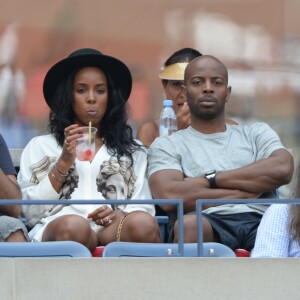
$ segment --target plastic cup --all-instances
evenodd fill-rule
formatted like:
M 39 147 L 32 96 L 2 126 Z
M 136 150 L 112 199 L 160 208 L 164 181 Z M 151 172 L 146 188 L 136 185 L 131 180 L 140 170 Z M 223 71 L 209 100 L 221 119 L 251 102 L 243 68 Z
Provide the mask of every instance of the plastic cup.
M 90 161 L 94 158 L 96 148 L 95 144 L 95 140 L 97 129 L 98 128 L 92 127 L 91 128 L 89 132 L 89 126 L 85 126 L 78 128 L 81 130 L 77 132 L 83 136 L 77 139 L 76 152 L 76 153 L 78 160 L 83 161 Z

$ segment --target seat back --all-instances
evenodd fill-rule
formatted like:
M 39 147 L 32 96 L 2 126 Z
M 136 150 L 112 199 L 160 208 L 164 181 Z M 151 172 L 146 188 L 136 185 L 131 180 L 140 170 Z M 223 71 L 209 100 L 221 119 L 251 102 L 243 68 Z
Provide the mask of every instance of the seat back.
M 181 256 L 178 249 L 178 244 L 162 243 L 144 243 L 122 242 L 112 242 L 105 247 L 103 253 L 103 257 L 175 257 Z M 203 256 L 208 257 L 236 257 L 235 253 L 228 247 L 222 244 L 216 243 L 204 243 L 204 249 Z M 194 257 L 198 256 L 197 249 L 197 243 L 185 243 L 184 246 L 184 257 Z
M 86 247 L 79 243 L 71 241 L 61 241 L 57 242 L 43 242 L 39 243 L 5 242 L 0 243 L 0 257 L 56 257 L 54 258 L 63 257 L 92 257 L 91 253 Z
M 167 216 L 155 216 L 156 219 L 159 225 L 161 238 L 161 242 L 166 242 L 167 238 L 167 228 L 169 221 L 169 217 Z
M 18 172 L 20 167 L 20 161 L 23 150 L 23 148 L 9 148 L 10 155 L 14 166 L 16 170 L 16 172 Z

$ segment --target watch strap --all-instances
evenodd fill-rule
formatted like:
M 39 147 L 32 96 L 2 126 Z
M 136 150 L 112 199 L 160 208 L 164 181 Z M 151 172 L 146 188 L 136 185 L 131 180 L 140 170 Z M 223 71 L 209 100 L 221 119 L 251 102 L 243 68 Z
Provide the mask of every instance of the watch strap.
M 218 188 L 216 181 L 216 172 L 212 172 L 214 173 L 206 174 L 205 176 L 207 179 L 209 183 L 211 189 L 212 188 L 214 189 Z

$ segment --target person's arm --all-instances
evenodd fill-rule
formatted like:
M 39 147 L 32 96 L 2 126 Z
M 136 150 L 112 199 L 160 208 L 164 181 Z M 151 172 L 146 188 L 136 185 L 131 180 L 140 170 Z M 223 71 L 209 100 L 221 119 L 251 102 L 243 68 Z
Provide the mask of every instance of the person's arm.
M 2 135 L 0 133 L 0 199 L 21 199 L 21 192 L 16 180 L 16 171 L 12 162 L 7 145 Z M 21 212 L 21 206 L 15 205 L 7 205 L 9 206 L 0 205 L 0 212 L 7 215 L 14 217 L 18 217 Z
M 293 162 L 293 158 L 287 150 L 283 149 L 277 149 L 269 157 L 258 161 L 241 168 L 221 172 L 217 173 L 215 178 L 218 188 L 229 189 L 237 189 L 249 192 L 250 193 L 261 193 L 270 191 L 290 182 L 292 178 L 294 166 Z M 208 180 L 202 176 L 197 178 L 187 178 L 186 180 L 194 181 L 196 183 L 203 186 L 209 187 Z
M 283 149 L 278 136 L 267 124 L 258 123 L 247 129 L 247 138 L 251 140 L 254 148 L 252 163 L 243 162 L 244 166 L 236 169 L 220 171 L 216 176 L 216 181 L 218 188 L 214 189 L 209 188 L 209 182 L 199 170 L 200 176 L 192 178 L 184 178 L 181 162 L 181 156 L 175 151 L 176 145 L 169 139 L 161 139 L 153 143 L 149 150 L 149 163 L 148 170 L 150 177 L 150 186 L 154 197 L 167 199 L 172 198 L 183 199 L 186 210 L 190 211 L 195 209 L 195 202 L 197 199 L 244 198 L 255 198 L 259 196 L 264 192 L 268 192 L 276 188 L 289 182 L 292 176 L 293 170 L 293 159 L 287 150 Z
M 23 150 L 20 163 L 20 170 L 18 174 L 18 180 L 22 193 L 23 199 L 40 200 L 59 199 L 62 186 L 66 176 L 61 174 L 67 174 L 70 167 L 73 163 L 75 159 L 75 147 L 76 143 L 75 139 L 79 137 L 74 129 L 79 127 L 76 125 L 72 125 L 65 129 L 73 128 L 74 134 L 68 135 L 68 146 L 65 142 L 62 148 L 57 146 L 57 143 L 54 138 L 50 135 L 41 136 L 33 138 Z M 55 205 L 49 204 L 43 205 L 23 205 L 23 213 L 30 224 L 33 225 L 43 217 L 45 213 L 51 211 Z
M 248 193 L 248 192 L 236 189 L 224 189 L 220 188 L 216 189 L 211 189 L 208 187 L 208 182 L 206 178 L 196 178 L 195 180 L 191 179 L 191 180 L 184 178 L 182 172 L 175 170 L 162 170 L 156 172 L 150 176 L 149 181 L 151 191 L 154 198 L 163 199 L 183 199 L 185 212 L 194 211 L 196 208 L 196 199 L 231 199 L 252 198 L 256 198 L 260 194 Z M 167 211 L 172 211 L 176 208 L 173 206 L 164 206 L 163 208 Z M 200 184 L 200 180 L 203 180 L 204 184 Z M 207 206 L 203 207 L 207 209 Z
M 204 176 L 191 178 L 184 176 L 181 168 L 180 159 L 173 150 L 174 146 L 171 144 L 166 144 L 167 140 L 161 140 L 149 149 L 149 164 L 148 171 L 150 176 L 149 181 L 152 194 L 155 198 L 168 199 L 183 199 L 186 212 L 195 210 L 195 203 L 197 199 L 222 199 L 226 198 L 237 199 L 258 198 L 263 192 L 267 192 L 290 181 L 292 175 L 293 165 L 293 160 L 288 151 L 282 149 L 278 149 L 271 153 L 269 157 L 258 161 L 241 168 L 232 170 L 219 172 L 216 177 L 218 188 L 210 188 L 208 180 Z M 168 211 L 172 211 L 176 207 L 169 206 L 163 208 Z
M 209 188 L 209 183 L 207 179 L 203 177 L 189 178 L 184 178 L 182 172 L 175 170 L 162 170 L 154 173 L 149 179 L 151 190 L 155 198 L 171 199 L 183 199 L 185 208 L 188 212 L 195 209 L 195 199 L 218 199 L 229 198 L 234 199 L 251 198 L 255 198 L 264 192 L 269 191 L 290 182 L 293 172 L 293 158 L 287 150 L 283 149 L 278 149 L 273 152 L 270 157 L 256 162 L 244 167 L 238 169 L 227 171 L 223 171 L 217 174 L 216 181 L 218 188 L 214 189 Z M 166 211 L 172 209 L 172 207 L 165 207 Z
M 17 186 L 16 176 L 14 175 L 5 175 L 0 167 L 0 199 L 21 199 L 21 194 L 18 184 Z M 0 205 L 0 210 L 3 214 L 14 217 L 18 217 L 20 215 L 21 211 L 21 206 L 17 205 L 7 205 L 9 206 Z
M 146 147 L 150 147 L 151 143 L 153 142 L 155 138 L 159 136 L 159 130 L 158 126 L 157 121 L 153 121 L 142 124 L 137 131 L 137 139 L 141 141 Z
M 273 204 L 268 208 L 263 217 L 258 228 L 255 243 L 254 249 L 252 250 L 251 257 L 260 258 L 269 257 L 288 257 L 290 253 L 288 253 L 290 242 L 290 236 L 288 230 L 288 225 L 289 205 L 283 205 Z
M 187 212 L 195 210 L 196 199 L 213 199 L 234 198 L 238 199 L 243 198 L 255 198 L 261 195 L 250 193 L 236 189 L 210 189 L 207 179 L 203 177 L 187 178 L 183 173 L 180 154 L 177 153 L 175 145 L 171 138 L 164 137 L 162 138 L 156 139 L 149 149 L 148 154 L 148 175 L 151 192 L 154 198 L 163 199 L 183 199 L 185 211 Z M 171 205 L 162 207 L 166 210 L 170 212 L 177 209 Z M 200 169 L 199 172 L 201 174 Z

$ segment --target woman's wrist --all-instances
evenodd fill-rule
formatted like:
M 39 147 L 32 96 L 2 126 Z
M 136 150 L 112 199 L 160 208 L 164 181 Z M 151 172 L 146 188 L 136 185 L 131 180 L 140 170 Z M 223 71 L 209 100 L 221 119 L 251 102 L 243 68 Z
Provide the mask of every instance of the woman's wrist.
M 50 178 L 54 178 L 56 182 L 60 183 L 58 184 L 62 184 L 64 183 L 67 176 L 68 176 L 68 172 L 69 168 L 68 169 L 64 167 L 61 166 L 62 164 L 59 165 L 59 164 L 58 160 L 53 167 L 51 169 L 49 173 L 50 177 Z
M 62 177 L 66 177 L 68 174 L 68 173 L 70 166 L 69 166 L 62 161 L 59 160 L 55 163 L 54 168 L 55 172 Z
M 62 179 L 61 177 L 56 175 L 53 171 L 53 168 L 52 168 L 49 173 L 53 179 L 54 178 L 58 183 L 63 184 L 65 180 L 64 176 Z
M 54 168 L 57 174 L 61 176 L 62 177 L 66 177 L 68 175 L 68 171 L 66 172 L 60 171 L 60 170 L 57 165 L 57 161 L 54 166 Z

